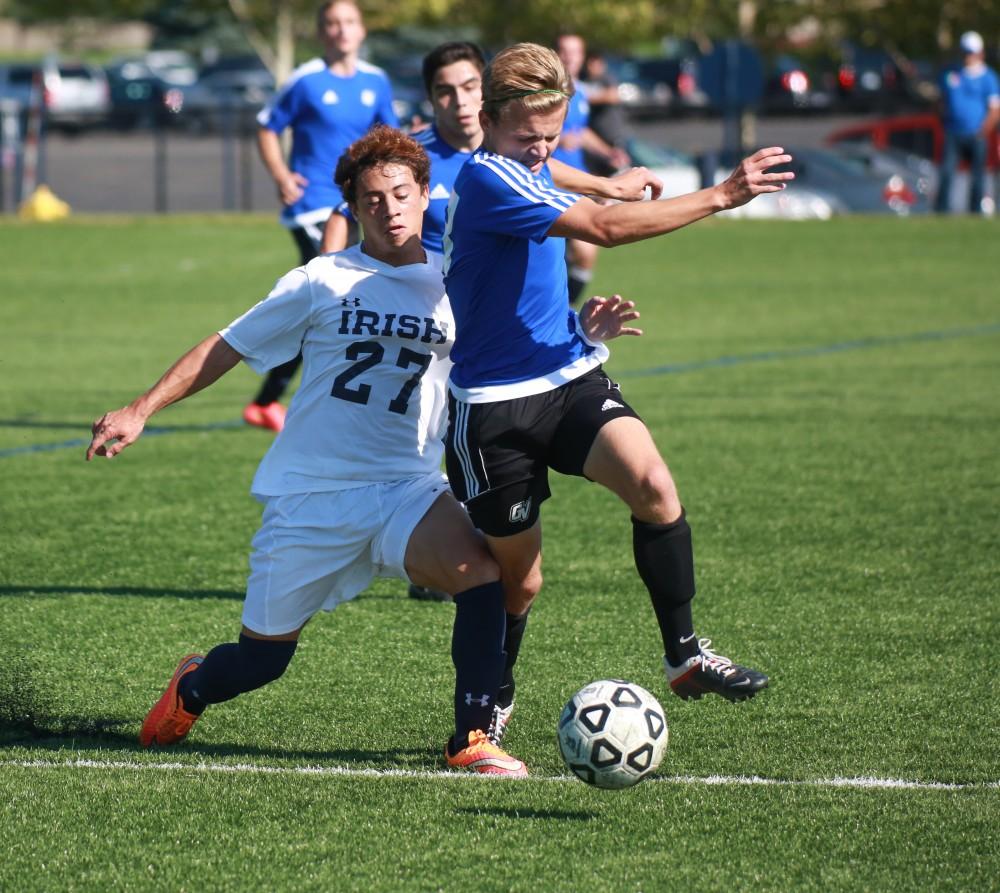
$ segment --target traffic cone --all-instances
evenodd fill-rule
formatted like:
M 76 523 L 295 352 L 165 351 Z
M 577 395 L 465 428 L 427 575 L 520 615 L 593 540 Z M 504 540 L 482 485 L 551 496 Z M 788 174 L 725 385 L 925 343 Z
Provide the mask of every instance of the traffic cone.
M 18 210 L 18 215 L 21 219 L 46 222 L 62 219 L 69 216 L 71 212 L 70 206 L 64 201 L 58 198 L 46 184 L 40 184 L 29 197 L 22 202 Z

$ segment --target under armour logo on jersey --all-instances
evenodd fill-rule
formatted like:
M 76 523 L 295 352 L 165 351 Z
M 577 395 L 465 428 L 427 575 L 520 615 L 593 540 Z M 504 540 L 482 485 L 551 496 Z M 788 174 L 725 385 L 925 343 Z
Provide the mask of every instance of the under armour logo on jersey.
M 517 523 L 526 521 L 528 519 L 531 507 L 531 499 L 529 498 L 513 505 L 510 510 L 509 519 L 511 523 Z
M 612 409 L 619 408 L 624 408 L 624 406 L 620 403 L 610 399 L 606 399 L 601 407 L 601 411 L 605 412 Z
M 330 105 L 337 104 L 339 100 L 338 94 L 332 89 L 327 89 L 322 96 L 321 100 L 323 104 Z
M 490 700 L 490 695 L 486 694 L 475 698 L 471 692 L 467 692 L 465 696 L 465 702 L 468 707 L 475 703 L 482 707 L 488 707 Z
M 359 307 L 361 302 L 360 303 L 360 298 L 354 297 L 355 298 L 348 297 L 342 298 L 342 306 L 350 306 Z

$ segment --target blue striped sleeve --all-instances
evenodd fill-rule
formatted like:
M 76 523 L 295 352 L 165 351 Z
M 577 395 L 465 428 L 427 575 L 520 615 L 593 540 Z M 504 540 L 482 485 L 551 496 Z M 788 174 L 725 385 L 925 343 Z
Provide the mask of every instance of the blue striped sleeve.
M 534 175 L 521 163 L 492 154 L 478 153 L 473 158 L 475 169 L 469 172 L 476 187 L 472 195 L 462 197 L 466 209 L 473 212 L 470 216 L 473 226 L 479 230 L 541 241 L 546 237 L 554 222 L 578 200 L 578 195 L 557 189 L 544 175 Z

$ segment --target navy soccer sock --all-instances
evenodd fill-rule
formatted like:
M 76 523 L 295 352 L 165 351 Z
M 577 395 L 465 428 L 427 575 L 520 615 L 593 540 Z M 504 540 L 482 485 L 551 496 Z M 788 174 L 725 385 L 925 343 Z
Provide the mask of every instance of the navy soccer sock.
M 513 674 L 513 668 L 516 662 L 524 633 L 530 609 L 519 615 L 506 613 L 506 626 L 505 649 L 506 654 L 504 672 L 497 698 L 498 706 L 506 708 L 513 702 L 515 690 L 515 682 Z
M 297 646 L 296 641 L 261 640 L 241 634 L 238 643 L 219 644 L 208 653 L 200 667 L 182 678 L 178 687 L 185 709 L 199 715 L 208 704 L 219 703 L 264 686 L 280 677 L 287 667 Z
M 455 707 L 456 734 L 450 743 L 451 752 L 456 753 L 468 745 L 468 733 L 474 730 L 487 731 L 492 717 L 494 704 L 504 671 L 504 648 L 505 626 L 504 596 L 501 584 L 497 581 L 469 589 L 454 596 L 456 611 L 452 642 L 452 658 L 456 670 Z
M 592 271 L 573 265 L 568 265 L 567 270 L 568 274 L 567 276 L 569 303 L 575 306 L 580 299 L 584 290 L 588 285 L 592 277 Z
M 680 518 L 669 524 L 655 524 L 641 521 L 633 517 L 633 545 L 636 567 L 649 592 L 660 630 L 667 659 L 674 666 L 697 654 L 700 650 L 694 633 L 690 601 L 695 595 L 694 566 L 691 531 L 683 511 Z

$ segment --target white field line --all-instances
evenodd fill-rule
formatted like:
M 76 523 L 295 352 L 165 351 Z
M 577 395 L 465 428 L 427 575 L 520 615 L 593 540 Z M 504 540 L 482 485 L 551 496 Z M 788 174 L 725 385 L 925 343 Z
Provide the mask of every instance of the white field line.
M 461 781 L 494 780 L 487 776 L 449 771 L 360 768 L 337 766 L 285 766 L 244 764 L 124 761 L 79 759 L 75 760 L 0 760 L 0 766 L 29 769 L 53 769 L 70 768 L 100 770 L 131 770 L 180 771 L 227 774 L 294 775 L 375 778 L 440 779 Z M 869 777 L 838 777 L 797 780 L 768 778 L 757 776 L 714 776 L 654 776 L 645 783 L 722 786 L 761 786 L 954 791 L 965 789 L 1000 788 L 1000 781 L 979 784 L 967 783 L 925 782 L 900 779 Z M 529 780 L 545 782 L 577 782 L 572 776 L 536 776 Z

